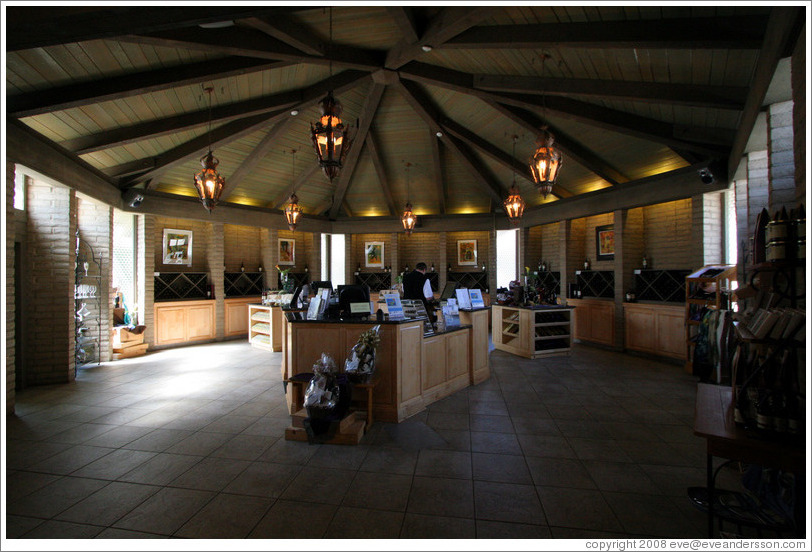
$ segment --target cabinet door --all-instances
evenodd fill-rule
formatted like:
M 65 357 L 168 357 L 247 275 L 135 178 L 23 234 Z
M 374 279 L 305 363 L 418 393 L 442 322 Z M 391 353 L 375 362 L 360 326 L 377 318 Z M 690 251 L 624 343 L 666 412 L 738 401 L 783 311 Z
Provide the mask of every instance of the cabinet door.
M 211 339 L 215 337 L 215 333 L 214 310 L 213 305 L 201 305 L 197 306 L 190 306 L 187 310 L 187 340 L 194 340 Z
M 248 303 L 225 303 L 225 336 L 242 335 L 247 335 L 248 331 Z
M 590 306 L 591 312 L 591 337 L 593 341 L 608 345 L 613 345 L 614 337 L 614 303 L 607 303 L 605 304 L 594 304 Z
M 659 312 L 657 315 L 657 344 L 660 354 L 671 356 L 684 359 L 686 354 L 685 339 L 685 325 L 684 316 L 678 312 Z
M 651 352 L 655 351 L 655 315 L 653 311 L 646 309 L 627 309 L 625 312 L 625 333 L 626 347 L 629 349 Z
M 456 332 L 448 336 L 447 341 L 447 378 L 450 380 L 461 375 L 467 375 L 469 371 L 469 332 Z
M 155 308 L 156 341 L 156 345 L 179 343 L 186 340 L 186 319 L 187 313 L 185 308 L 181 307 L 176 307 L 160 308 Z
M 422 391 L 424 392 L 447 381 L 446 366 L 446 336 L 437 336 L 424 339 L 422 349 Z
M 590 340 L 592 335 L 591 322 L 591 309 L 589 305 L 578 305 L 572 312 L 574 318 L 573 327 L 573 337 L 577 339 L 586 340 Z

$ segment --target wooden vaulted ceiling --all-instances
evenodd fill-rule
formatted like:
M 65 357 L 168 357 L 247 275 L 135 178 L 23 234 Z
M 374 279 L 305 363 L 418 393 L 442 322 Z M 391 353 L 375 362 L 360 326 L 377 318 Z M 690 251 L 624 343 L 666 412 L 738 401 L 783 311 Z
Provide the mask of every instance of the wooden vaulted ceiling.
M 740 155 L 759 106 L 754 91 L 764 87 L 802 19 L 798 9 L 763 6 L 482 6 L 466 7 L 373 5 L 324 7 L 302 6 L 197 7 L 171 6 L 6 7 L 6 113 L 94 168 L 122 190 L 144 188 L 146 194 L 195 196 L 192 178 L 210 141 L 226 183 L 223 202 L 280 210 L 294 188 L 307 215 L 331 218 L 397 216 L 408 199 L 418 215 L 498 212 L 514 177 L 530 209 L 541 209 L 559 200 L 712 161 L 721 178 Z M 343 120 L 353 126 L 354 143 L 342 173 L 331 183 L 318 169 L 308 130 L 328 89 L 343 103 Z M 533 186 L 528 167 L 539 127 L 548 124 L 565 159 L 554 195 L 543 200 Z M 203 87 L 213 87 L 211 111 Z

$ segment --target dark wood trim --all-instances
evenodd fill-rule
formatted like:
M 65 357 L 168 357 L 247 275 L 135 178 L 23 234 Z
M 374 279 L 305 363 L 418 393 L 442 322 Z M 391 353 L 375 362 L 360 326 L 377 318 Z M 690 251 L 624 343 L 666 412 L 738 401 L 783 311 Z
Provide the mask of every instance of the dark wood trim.
M 759 49 L 764 34 L 762 15 L 656 19 L 567 23 L 563 22 L 539 24 L 482 26 L 467 30 L 443 44 L 442 48 L 513 48 L 536 49 L 567 47 L 597 48 L 678 49 Z
M 284 14 L 275 14 L 271 17 L 247 18 L 239 21 L 237 25 L 256 29 L 308 55 L 325 56 L 326 45 L 322 42 L 313 43 L 315 35 Z
M 289 66 L 292 62 L 262 61 L 256 59 L 230 56 L 222 59 L 177 66 L 153 71 L 146 71 L 120 76 L 30 92 L 13 96 L 7 98 L 7 112 L 9 116 L 19 118 L 88 105 L 104 101 L 111 101 L 192 84 Z
M 372 88 L 367 94 L 359 116 L 359 125 L 355 134 L 352 138 L 354 145 L 348 153 L 338 178 L 332 205 L 329 212 L 329 217 L 333 219 L 337 217 L 339 209 L 344 201 L 355 167 L 360 157 L 360 153 L 365 141 L 386 86 L 373 82 Z
M 432 153 L 432 163 L 434 175 L 436 199 L 437 198 L 440 214 L 445 214 L 448 201 L 448 184 L 444 177 L 441 160 L 440 144 L 440 140 L 433 131 L 429 130 L 429 137 Z
M 397 212 L 397 209 L 389 182 L 386 174 L 386 170 L 380 154 L 380 150 L 375 137 L 374 133 L 371 128 L 367 133 L 366 142 L 381 188 L 382 193 L 387 204 L 390 216 L 394 216 Z
M 409 43 L 416 43 L 419 39 L 419 34 L 417 27 L 414 8 L 406 6 L 387 6 L 386 11 L 394 21 L 403 35 L 403 39 Z
M 639 82 L 593 79 L 546 78 L 510 75 L 495 75 L 473 74 L 473 86 L 478 89 L 489 91 L 541 95 L 574 95 L 601 99 L 607 97 L 629 101 L 661 103 L 694 107 L 736 110 L 742 110 L 749 88 L 726 86 L 702 86 L 672 83 Z

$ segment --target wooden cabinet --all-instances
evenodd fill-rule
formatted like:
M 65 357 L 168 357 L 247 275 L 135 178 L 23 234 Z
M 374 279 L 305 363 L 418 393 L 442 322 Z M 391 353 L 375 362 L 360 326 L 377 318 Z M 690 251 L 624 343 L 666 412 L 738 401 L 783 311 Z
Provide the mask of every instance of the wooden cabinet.
M 240 297 L 238 298 L 228 298 L 224 300 L 225 318 L 225 329 L 224 333 L 225 337 L 242 336 L 247 335 L 249 326 L 248 321 L 248 305 L 252 303 L 257 303 L 261 297 Z
M 495 348 L 528 358 L 534 358 L 556 354 L 570 354 L 572 331 L 572 308 L 559 306 L 543 307 L 534 309 L 518 307 L 508 307 L 497 305 L 493 308 L 493 342 Z
M 684 308 L 680 306 L 648 304 L 624 303 L 625 345 L 626 349 L 644 352 L 681 359 L 685 360 L 685 335 Z
M 284 337 L 283 333 L 284 325 L 284 316 L 281 307 L 275 306 L 256 304 L 248 304 L 247 311 L 248 338 L 250 343 L 254 346 L 278 352 L 282 351 Z
M 615 302 L 590 299 L 568 299 L 568 304 L 575 307 L 573 337 L 579 340 L 593 342 L 613 346 L 615 337 Z
M 477 384 L 490 378 L 489 351 L 489 336 L 490 316 L 491 312 L 489 308 L 482 309 L 460 310 L 460 323 L 464 325 L 471 325 L 471 335 L 469 352 L 471 361 L 471 369 L 470 380 L 471 384 Z
M 156 303 L 154 307 L 155 339 L 155 345 L 160 346 L 180 344 L 214 339 L 216 335 L 215 316 L 215 302 L 211 300 L 197 300 L 195 301 L 184 301 Z

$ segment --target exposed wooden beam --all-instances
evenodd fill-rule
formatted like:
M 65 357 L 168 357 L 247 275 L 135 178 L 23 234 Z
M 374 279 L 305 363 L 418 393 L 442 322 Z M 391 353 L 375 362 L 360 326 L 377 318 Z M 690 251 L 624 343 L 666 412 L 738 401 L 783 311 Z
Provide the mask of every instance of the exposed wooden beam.
M 798 39 L 799 28 L 804 20 L 804 8 L 798 7 L 774 7 L 770 12 L 770 16 L 767 22 L 767 28 L 750 87 L 750 93 L 745 104 L 736 135 L 732 143 L 728 159 L 728 175 L 734 175 L 743 155 L 748 140 L 751 134 L 777 65 L 789 45 L 794 44 Z
M 366 139 L 384 91 L 387 87 L 374 82 L 366 97 L 359 116 L 359 126 L 353 141 L 356 147 L 351 147 L 344 164 L 338 176 L 338 182 L 335 189 L 333 203 L 330 209 L 329 217 L 332 219 L 336 218 L 350 184 L 351 177 L 360 156 L 360 152 Z
M 15 22 L 6 27 L 7 52 L 97 39 L 118 38 L 123 32 L 136 34 L 153 32 L 210 23 L 236 20 L 241 18 L 284 14 L 309 8 L 304 7 L 236 6 L 223 7 L 215 6 L 195 6 L 193 10 L 186 6 L 114 6 L 106 5 L 100 8 L 49 6 L 8 6 L 6 13 L 7 20 Z
M 663 103 L 696 107 L 737 110 L 742 110 L 748 91 L 746 87 L 720 86 L 704 86 L 670 83 L 640 82 L 594 79 L 547 78 L 509 75 L 495 75 L 473 74 L 473 84 L 475 88 L 490 91 L 541 95 L 574 95 L 597 98 L 612 98 L 629 101 Z
M 448 202 L 448 188 L 442 168 L 440 146 L 440 140 L 433 131 L 429 130 L 429 137 L 432 153 L 432 162 L 435 184 L 435 190 L 439 207 L 440 214 L 445 214 Z
M 514 48 L 537 49 L 562 47 L 644 49 L 648 48 L 687 49 L 758 49 L 764 34 L 764 15 L 759 15 L 695 18 L 673 18 L 615 21 L 604 21 L 569 23 L 563 22 L 523 25 L 482 26 L 470 29 L 447 41 L 441 48 Z
M 226 58 L 136 73 L 20 94 L 7 98 L 7 112 L 9 116 L 19 118 L 88 105 L 105 101 L 116 100 L 192 84 L 289 66 L 293 62 L 264 61 L 248 58 L 231 56 Z
M 298 189 L 307 181 L 315 175 L 320 168 L 318 164 L 311 162 L 305 170 L 300 173 L 298 177 L 270 202 L 265 206 L 268 208 L 277 209 L 281 209 L 285 203 L 296 189 Z
M 383 63 L 385 52 L 337 45 L 330 48 L 329 55 L 321 56 L 306 54 L 277 39 L 257 30 L 248 28 L 236 28 L 216 29 L 216 33 L 204 29 L 188 28 L 178 30 L 136 35 L 132 34 L 119 37 L 120 41 L 175 48 L 189 49 L 219 55 L 231 55 L 323 65 L 333 64 L 337 67 L 370 71 L 380 69 Z
M 518 174 L 530 183 L 534 183 L 529 167 L 529 163 L 522 163 L 492 144 L 483 139 L 461 125 L 449 119 L 445 119 L 441 122 L 445 131 L 451 134 L 471 147 L 485 154 L 503 166 Z M 569 197 L 573 194 L 559 186 L 554 189 L 553 194 L 560 198 Z
M 597 155 L 573 139 L 565 135 L 557 129 L 548 128 L 554 135 L 556 144 L 565 156 L 580 164 L 604 180 L 613 185 L 629 181 L 628 177 L 617 170 Z M 545 123 L 542 119 L 532 113 L 513 107 L 492 102 L 488 104 L 502 114 L 534 135 L 538 134 L 540 129 Z
M 473 75 L 446 70 L 440 67 L 413 62 L 399 71 L 401 78 L 413 81 L 445 88 L 472 95 L 488 102 L 497 102 L 530 110 L 541 110 L 551 112 L 559 116 L 601 128 L 674 147 L 695 151 L 709 157 L 719 156 L 719 149 L 708 145 L 679 139 L 675 137 L 678 133 L 676 126 L 668 123 L 636 115 L 562 97 L 542 97 L 526 94 L 499 94 L 473 88 Z M 715 128 L 708 131 L 714 134 Z
M 235 190 L 240 184 L 245 177 L 252 173 L 258 164 L 263 160 L 273 147 L 277 145 L 279 138 L 284 132 L 288 130 L 294 119 L 290 117 L 282 120 L 274 125 L 260 142 L 226 180 L 226 185 L 220 197 L 220 201 L 225 201 Z
M 385 167 L 373 131 L 370 129 L 367 134 L 366 143 L 371 156 L 372 160 L 381 188 L 385 200 L 389 210 L 389 214 L 393 216 L 397 213 L 397 209 L 389 182 L 386 173 Z
M 495 7 L 446 7 L 435 17 L 429 23 L 425 33 L 419 40 L 412 42 L 407 39 L 401 41 L 387 53 L 385 67 L 389 69 L 397 69 L 416 58 L 425 53 L 423 49 L 424 46 L 434 48 L 438 47 L 450 39 L 480 22 L 494 13 Z
M 408 43 L 416 43 L 419 39 L 419 34 L 417 27 L 414 8 L 406 6 L 386 6 L 387 12 L 394 21 L 403 35 L 403 39 Z
M 481 164 L 466 147 L 448 134 L 443 133 L 441 139 L 446 146 L 469 170 L 474 178 L 473 181 L 492 199 L 501 204 L 504 192 L 499 184 L 486 174 Z M 444 118 L 431 103 L 427 97 L 411 83 L 401 81 L 400 83 L 393 85 L 401 94 L 414 111 L 426 122 L 432 132 L 443 131 L 439 119 Z
M 227 122 L 240 118 L 292 107 L 329 89 L 337 91 L 344 90 L 369 77 L 367 73 L 356 71 L 345 71 L 333 77 L 324 80 L 305 89 L 280 93 L 212 108 L 211 115 L 207 109 L 106 131 L 65 141 L 61 145 L 79 155 L 173 133 L 207 124 L 210 116 L 213 123 Z
M 275 14 L 271 17 L 247 18 L 239 22 L 239 26 L 251 27 L 277 39 L 309 55 L 321 56 L 325 55 L 325 45 L 321 43 L 314 43 L 314 35 L 287 16 L 282 14 Z

